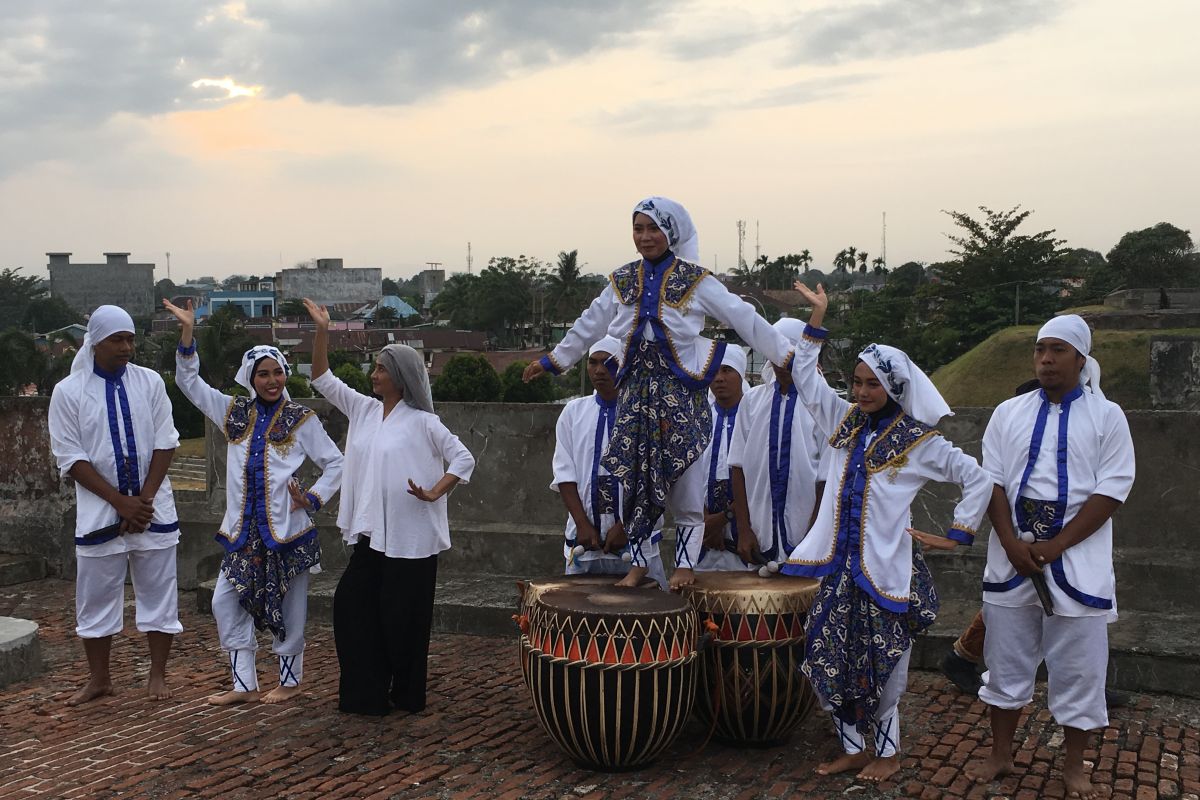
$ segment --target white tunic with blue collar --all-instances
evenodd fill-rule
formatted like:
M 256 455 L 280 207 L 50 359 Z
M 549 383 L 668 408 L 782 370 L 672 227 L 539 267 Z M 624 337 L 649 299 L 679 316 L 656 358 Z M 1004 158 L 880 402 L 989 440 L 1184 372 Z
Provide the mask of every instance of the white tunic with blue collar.
M 910 507 L 920 489 L 930 480 L 958 483 L 963 489 L 947 537 L 969 544 L 990 500 L 992 482 L 976 461 L 948 442 L 935 430 L 901 412 L 872 431 L 867 414 L 836 394 L 816 368 L 820 345 L 828 332 L 808 326 L 797 350 L 791 373 L 801 399 L 832 446 L 820 512 L 808 534 L 791 553 L 783 572 L 820 579 L 839 570 L 846 552 L 856 555 L 852 568 L 854 582 L 880 607 L 899 614 L 908 610 L 913 566 L 912 539 L 906 531 L 910 524 Z
M 105 481 L 129 497 L 139 495 L 155 450 L 175 450 L 179 442 L 163 380 L 157 372 L 130 363 L 113 375 L 95 366 L 92 370 L 75 372 L 56 385 L 52 394 L 48 419 L 52 450 L 63 475 L 78 461 L 87 461 Z M 76 551 L 79 556 L 98 557 L 139 550 L 155 550 L 174 546 L 179 540 L 179 525 L 169 478 L 165 477 L 154 498 L 154 511 L 150 527 L 143 533 L 121 535 L 116 532 L 85 541 L 82 536 L 120 522 L 116 509 L 76 481 Z
M 1057 535 L 1092 495 L 1102 495 L 1124 503 L 1135 479 L 1134 449 L 1126 418 L 1120 406 L 1078 386 L 1058 404 L 1050 403 L 1040 390 L 1006 400 L 995 409 L 983 438 L 984 468 L 1008 496 L 1016 530 L 1044 540 Z M 1055 615 L 1116 617 L 1115 580 L 1112 557 L 1112 519 L 1083 541 L 1067 549 L 1061 558 L 1043 569 L 1053 599 Z M 1015 572 L 997 536 L 990 537 L 984 583 L 984 601 L 1010 607 L 1040 604 L 1032 583 Z
M 729 463 L 742 469 L 745 476 L 749 517 L 761 551 L 768 560 L 783 561 L 808 531 L 816 498 L 816 483 L 826 478 L 817 471 L 826 442 L 793 386 L 783 395 L 775 382 L 753 387 L 743 398 L 730 451 Z
M 543 367 L 556 375 L 567 370 L 584 355 L 592 344 L 608 334 L 623 342 L 622 371 L 630 363 L 629 352 L 640 338 L 659 343 L 677 377 L 690 389 L 705 389 L 720 368 L 724 344 L 699 337 L 707 314 L 734 329 L 752 347 L 774 363 L 786 366 L 792 347 L 785 337 L 755 312 L 753 306 L 728 291 L 707 269 L 676 258 L 670 258 L 656 268 L 641 261 L 632 262 L 611 273 L 609 284 L 576 321 L 556 348 L 540 360 Z M 624 373 L 617 375 L 618 384 Z
M 317 529 L 307 510 L 293 509 L 288 483 L 309 457 L 323 472 L 307 493 L 315 511 L 331 499 L 341 485 L 343 457 L 312 410 L 283 398 L 268 408 L 254 398 L 229 396 L 208 385 L 199 377 L 199 360 L 194 343 L 188 351 L 177 351 L 176 383 L 187 398 L 224 433 L 227 439 L 226 488 L 226 510 L 216 538 L 228 552 L 245 546 L 252 518 L 265 545 L 272 550 L 285 549 L 316 538 Z

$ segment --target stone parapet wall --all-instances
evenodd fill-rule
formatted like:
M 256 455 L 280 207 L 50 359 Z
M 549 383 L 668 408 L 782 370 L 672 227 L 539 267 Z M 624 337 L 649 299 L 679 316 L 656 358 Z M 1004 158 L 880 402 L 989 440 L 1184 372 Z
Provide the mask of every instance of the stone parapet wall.
M 566 520 L 559 496 L 549 489 L 555 425 L 561 405 L 440 403 L 438 413 L 476 457 L 478 464 L 471 484 L 457 488 L 449 498 L 451 525 L 503 524 L 506 528 L 558 526 Z M 46 423 L 48 398 L 0 398 L 0 508 L 0 552 L 40 555 L 46 558 L 51 575 L 73 576 L 74 491 L 69 481 L 60 481 L 50 449 Z M 1190 520 L 1200 500 L 1200 411 L 1138 411 L 1127 414 L 1136 445 L 1138 478 L 1131 496 L 1118 515 L 1116 546 L 1196 549 L 1200 538 Z M 224 509 L 224 441 L 210 424 L 208 432 L 209 480 L 207 492 L 177 492 L 177 504 L 184 530 L 180 556 L 193 566 L 220 557 L 212 538 Z M 913 509 L 916 526 L 936 531 L 949 523 L 958 490 L 947 485 L 931 485 L 919 495 Z M 947 437 L 974 457 L 980 457 L 982 434 L 991 409 L 964 408 L 941 425 Z M 319 514 L 328 565 L 335 568 L 345 561 L 335 530 L 336 498 Z M 333 439 L 343 446 L 347 420 L 325 400 L 304 401 L 315 408 Z

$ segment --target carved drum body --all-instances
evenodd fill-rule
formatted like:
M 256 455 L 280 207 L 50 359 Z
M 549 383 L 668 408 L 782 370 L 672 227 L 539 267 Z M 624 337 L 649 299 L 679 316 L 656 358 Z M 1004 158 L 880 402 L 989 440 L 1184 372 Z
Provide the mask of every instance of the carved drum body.
M 715 725 L 714 736 L 731 744 L 768 745 L 782 741 L 811 713 L 817 701 L 808 680 L 799 669 L 803 662 L 805 618 L 818 590 L 819 581 L 787 576 L 763 578 L 752 572 L 698 572 L 696 584 L 683 587 L 683 593 L 713 636 L 702 657 L 696 711 L 704 724 Z

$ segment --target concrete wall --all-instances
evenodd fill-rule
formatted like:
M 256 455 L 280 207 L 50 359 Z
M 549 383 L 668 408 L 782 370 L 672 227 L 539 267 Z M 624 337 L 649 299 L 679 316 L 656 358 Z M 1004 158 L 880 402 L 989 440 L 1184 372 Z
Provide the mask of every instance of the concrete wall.
M 75 310 L 86 315 L 101 305 L 108 304 L 120 306 L 136 319 L 149 318 L 154 313 L 154 264 L 69 264 L 53 263 L 48 266 L 50 273 L 51 296 L 61 298 Z
M 280 299 L 297 299 L 307 297 L 321 304 L 378 302 L 382 295 L 382 270 L 378 268 L 360 268 L 342 269 L 339 259 L 322 259 L 319 267 L 315 269 L 283 269 L 277 276 L 277 294 Z
M 1200 411 L 1200 335 L 1192 336 L 1156 336 L 1151 339 L 1150 362 L 1150 395 L 1153 408 L 1179 410 Z
M 1162 290 L 1158 288 L 1136 288 L 1116 291 L 1106 296 L 1104 300 L 1105 305 L 1115 308 L 1135 310 L 1160 308 Z M 1193 287 L 1179 288 L 1164 288 L 1172 309 L 1200 309 L 1200 288 Z
M 441 403 L 437 410 L 479 462 L 472 482 L 455 490 L 450 498 L 451 525 L 494 524 L 509 530 L 561 525 L 565 515 L 557 495 L 548 489 L 555 421 L 562 407 L 547 405 Z M 73 575 L 74 492 L 68 481 L 60 481 L 50 452 L 46 426 L 47 398 L 0 398 L 0 462 L 9 467 L 0 474 L 0 552 L 39 554 L 47 558 L 51 574 Z M 1128 414 L 1137 452 L 1138 479 L 1130 498 L 1118 514 L 1116 542 L 1119 547 L 1179 548 L 1191 553 L 1200 543 L 1192 518 L 1200 499 L 1200 412 L 1140 411 Z M 181 581 L 186 589 L 195 584 L 197 570 L 212 575 L 221 552 L 211 540 L 224 510 L 224 444 L 209 426 L 209 491 L 176 493 L 183 533 L 180 555 Z M 913 508 L 916 526 L 936 531 L 947 524 L 958 493 L 950 486 L 933 484 L 920 494 Z M 990 410 L 966 407 L 942 426 L 946 436 L 976 458 Z M 327 565 L 337 568 L 346 558 L 335 532 L 336 499 L 319 514 Z M 346 420 L 321 399 L 310 401 L 336 442 L 344 443 Z

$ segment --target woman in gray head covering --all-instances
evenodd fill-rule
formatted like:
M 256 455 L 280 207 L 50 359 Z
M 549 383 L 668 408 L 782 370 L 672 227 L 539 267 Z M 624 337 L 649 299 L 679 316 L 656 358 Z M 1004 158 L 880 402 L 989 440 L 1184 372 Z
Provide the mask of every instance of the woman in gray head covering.
M 335 592 L 334 617 L 335 642 L 340 665 L 339 710 L 381 716 L 396 708 L 416 713 L 425 707 L 426 666 L 431 627 L 438 554 L 450 547 L 446 494 L 456 485 L 470 480 L 475 459 L 434 413 L 427 372 L 420 353 L 405 345 L 390 344 L 379 353 L 370 376 L 374 398 L 356 392 L 329 371 L 327 354 L 329 315 L 325 309 L 306 299 L 305 304 L 317 327 L 313 345 L 313 387 L 347 416 L 346 465 L 338 523 L 345 541 L 355 549 Z

